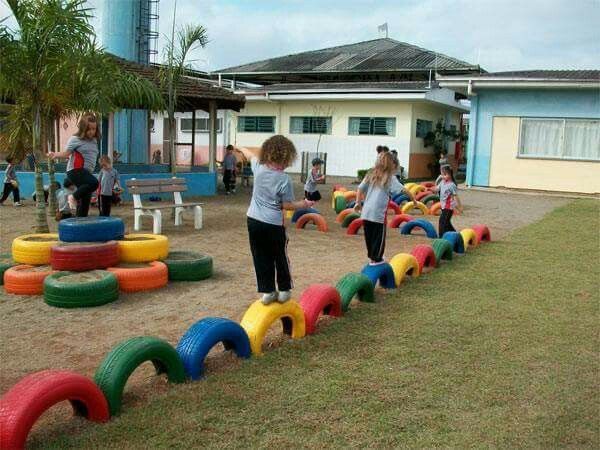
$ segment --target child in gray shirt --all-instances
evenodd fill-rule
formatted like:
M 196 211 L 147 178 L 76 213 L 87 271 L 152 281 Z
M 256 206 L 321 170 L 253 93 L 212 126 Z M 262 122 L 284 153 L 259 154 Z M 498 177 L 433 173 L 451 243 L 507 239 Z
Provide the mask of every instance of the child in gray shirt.
M 317 188 L 317 183 L 323 180 L 324 176 L 320 173 L 323 162 L 320 158 L 316 157 L 311 161 L 312 168 L 307 177 L 304 188 L 305 192 L 305 199 L 317 202 L 322 198 L 320 193 Z
M 110 216 L 114 193 L 115 188 L 120 189 L 119 174 L 117 170 L 112 167 L 112 162 L 108 156 L 104 155 L 100 159 L 101 168 L 98 179 L 99 185 L 98 205 L 100 210 L 100 216 Z

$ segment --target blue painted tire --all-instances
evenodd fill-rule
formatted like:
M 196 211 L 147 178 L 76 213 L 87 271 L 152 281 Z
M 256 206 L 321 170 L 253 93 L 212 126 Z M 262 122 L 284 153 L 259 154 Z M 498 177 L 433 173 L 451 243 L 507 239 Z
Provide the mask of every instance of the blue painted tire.
M 223 342 L 225 349 L 234 351 L 238 357 L 245 358 L 249 358 L 251 354 L 250 342 L 246 332 L 238 323 L 224 318 L 219 318 L 210 317 L 199 320 L 188 329 L 179 342 L 176 349 L 183 363 L 185 372 L 188 377 L 193 380 L 197 380 L 202 377 L 204 369 L 204 361 L 211 348 L 215 346 L 218 342 Z
M 411 200 L 410 199 L 407 195 L 403 194 L 399 194 L 395 196 L 391 199 L 398 205 L 402 205 L 400 204 L 404 202 Z
M 392 268 L 389 263 L 383 263 L 375 265 L 368 264 L 362 269 L 361 273 L 365 275 L 370 279 L 374 286 L 376 286 L 378 281 L 381 287 L 387 289 L 392 289 L 396 288 L 394 273 Z
M 292 223 L 296 223 L 297 221 L 302 215 L 312 213 L 319 214 L 321 213 L 317 210 L 313 208 L 301 208 L 303 209 L 298 209 L 294 211 L 291 221 Z
M 60 221 L 58 227 L 59 240 L 65 242 L 103 242 L 122 239 L 124 235 L 124 223 L 120 218 L 114 217 L 79 217 L 66 219 Z
M 443 234 L 443 239 L 447 240 L 452 246 L 454 252 L 457 253 L 462 254 L 465 252 L 463 239 L 460 233 L 456 232 L 447 232 Z
M 437 232 L 432 224 L 426 220 L 422 219 L 417 219 L 406 222 L 402 225 L 400 230 L 401 234 L 406 235 L 410 235 L 412 231 L 415 227 L 419 227 L 425 230 L 427 237 L 433 239 L 438 238 Z

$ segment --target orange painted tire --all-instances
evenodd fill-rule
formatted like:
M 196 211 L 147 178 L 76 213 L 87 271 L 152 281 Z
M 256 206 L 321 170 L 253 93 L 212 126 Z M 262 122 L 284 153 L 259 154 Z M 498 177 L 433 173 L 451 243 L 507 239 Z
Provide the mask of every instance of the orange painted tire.
M 343 185 L 339 184 L 334 184 L 333 187 L 333 192 L 338 191 L 346 191 L 346 189 Z
M 414 217 L 410 215 L 406 214 L 399 214 L 395 216 L 388 222 L 388 227 L 391 228 L 399 228 L 402 223 L 414 220 Z
M 345 209 L 338 214 L 336 218 L 336 222 L 341 224 L 344 220 L 346 216 L 350 214 L 355 212 L 356 211 L 352 208 L 349 208 Z
M 361 227 L 363 227 L 363 219 L 359 218 L 357 218 L 348 226 L 346 234 L 349 235 L 356 235 Z
M 12 267 L 5 271 L 4 276 L 4 288 L 7 293 L 21 295 L 39 295 L 43 294 L 43 284 L 46 277 L 54 272 L 50 266 L 17 265 Z
M 157 261 L 148 263 L 130 264 L 122 264 L 117 267 L 108 268 L 107 270 L 113 273 L 117 279 L 119 284 L 119 289 L 123 292 L 135 292 L 152 290 L 161 288 L 167 285 L 168 281 L 168 268 L 163 262 Z
M 346 200 L 346 202 L 349 202 L 356 199 L 357 193 L 356 191 L 347 191 L 343 193 L 343 195 Z
M 311 213 L 302 215 L 297 221 L 296 224 L 296 229 L 304 229 L 307 223 L 312 223 L 317 226 L 317 229 L 322 232 L 327 232 L 328 228 L 324 218 L 319 214 Z
M 438 202 L 435 202 L 429 209 L 429 214 L 432 215 L 440 215 L 441 213 L 441 204 L 438 200 Z

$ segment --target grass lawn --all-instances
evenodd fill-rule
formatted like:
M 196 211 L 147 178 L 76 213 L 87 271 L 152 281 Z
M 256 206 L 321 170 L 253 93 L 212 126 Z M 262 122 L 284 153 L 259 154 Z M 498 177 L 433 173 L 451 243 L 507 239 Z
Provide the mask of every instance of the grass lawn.
M 30 443 L 51 448 L 78 447 L 154 448 L 159 447 L 214 447 L 218 448 L 275 447 L 540 447 L 600 447 L 598 419 L 599 403 L 598 324 L 599 314 L 599 202 L 581 199 L 553 211 L 541 221 L 514 232 L 508 239 L 482 246 L 387 295 L 379 295 L 376 304 L 361 304 L 341 319 L 328 321 L 316 335 L 282 345 L 244 363 L 236 370 L 213 372 L 203 381 L 173 387 L 147 404 L 125 409 L 122 415 L 103 426 L 88 424 L 49 443 L 39 432 Z

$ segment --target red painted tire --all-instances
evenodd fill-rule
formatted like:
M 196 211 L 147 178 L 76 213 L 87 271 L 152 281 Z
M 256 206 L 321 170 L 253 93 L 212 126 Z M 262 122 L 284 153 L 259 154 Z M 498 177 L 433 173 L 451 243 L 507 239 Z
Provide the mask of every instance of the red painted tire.
M 419 201 L 427 196 L 434 194 L 432 191 L 428 190 L 424 191 L 423 191 L 416 194 L 415 197 L 416 200 Z
M 484 242 L 490 242 L 491 240 L 491 234 L 488 227 L 486 225 L 482 224 L 477 224 L 471 227 L 475 233 L 477 237 L 479 243 Z
M 119 286 L 119 290 L 123 292 L 138 292 L 158 289 L 166 286 L 168 282 L 168 268 L 165 263 L 158 261 L 147 263 L 123 264 L 120 266 L 108 268 L 107 271 L 112 272 L 118 280 Z
M 4 288 L 7 293 L 19 295 L 42 295 L 44 281 L 46 277 L 55 272 L 48 266 L 15 265 L 4 272 Z
M 86 271 L 100 269 L 105 269 L 119 264 L 119 248 L 116 241 L 109 241 L 104 243 L 91 242 L 87 243 L 66 243 L 62 242 L 52 247 L 51 252 L 50 262 L 53 269 L 63 271 Z
M 0 449 L 19 449 L 24 448 L 30 430 L 40 416 L 55 404 L 67 400 L 71 401 L 75 415 L 83 415 L 89 420 L 96 422 L 104 422 L 110 419 L 108 406 L 105 396 L 92 380 L 74 372 L 54 370 L 45 370 L 27 375 L 16 384 L 0 398 Z
M 399 214 L 395 216 L 388 223 L 388 227 L 391 228 L 399 228 L 402 223 L 410 221 L 414 219 L 414 217 L 410 215 L 406 214 Z
M 419 272 L 423 274 L 423 268 L 425 267 L 436 268 L 436 257 L 433 248 L 429 245 L 424 244 L 420 244 L 415 246 L 411 252 L 411 253 L 416 259 L 419 266 Z
M 341 298 L 337 290 L 332 286 L 325 284 L 315 284 L 308 287 L 302 294 L 299 303 L 304 311 L 306 334 L 314 334 L 316 329 L 316 324 L 321 313 L 335 317 L 339 317 L 342 315 Z
M 421 182 L 420 185 L 423 186 L 428 189 L 436 186 L 435 182 Z
M 322 232 L 327 232 L 328 230 L 327 224 L 323 216 L 319 214 L 311 213 L 302 215 L 297 221 L 296 224 L 296 229 L 304 229 L 307 223 L 312 223 L 317 226 L 317 229 Z
M 361 227 L 363 226 L 363 219 L 359 218 L 357 218 L 348 226 L 346 234 L 349 235 L 356 235 Z
M 347 208 L 340 212 L 336 217 L 336 222 L 341 224 L 344 220 L 346 216 L 350 214 L 355 212 L 356 211 L 352 208 Z
M 401 214 L 401 208 L 394 202 L 390 200 L 388 203 L 388 211 L 391 210 L 395 213 L 393 214 Z
M 432 205 L 429 209 L 429 214 L 432 215 L 440 215 L 441 213 L 441 204 L 439 201 L 432 204 Z

